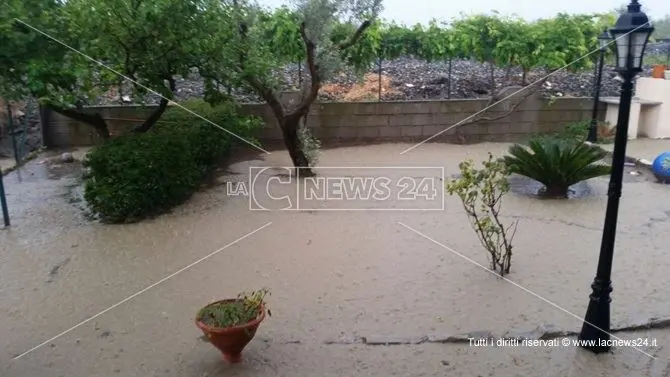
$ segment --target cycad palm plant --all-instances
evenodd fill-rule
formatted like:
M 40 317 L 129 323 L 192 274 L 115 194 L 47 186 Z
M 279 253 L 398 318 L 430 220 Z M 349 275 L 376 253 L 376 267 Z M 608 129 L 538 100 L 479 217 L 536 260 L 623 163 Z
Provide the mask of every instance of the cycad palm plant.
M 570 186 L 582 181 L 610 174 L 611 167 L 601 162 L 606 156 L 606 152 L 599 148 L 576 141 L 543 138 L 530 141 L 528 147 L 520 145 L 513 145 L 509 150 L 509 155 L 503 158 L 508 167 L 510 172 L 527 177 L 542 183 L 545 187 L 540 193 L 545 196 L 556 197 L 567 197 Z

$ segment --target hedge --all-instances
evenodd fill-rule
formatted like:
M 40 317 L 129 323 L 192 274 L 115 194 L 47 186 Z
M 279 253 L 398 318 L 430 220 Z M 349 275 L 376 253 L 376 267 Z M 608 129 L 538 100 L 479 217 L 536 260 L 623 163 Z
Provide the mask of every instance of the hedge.
M 95 148 L 89 152 L 84 162 L 84 196 L 90 211 L 104 223 L 128 223 L 159 215 L 184 202 L 200 187 L 204 179 L 229 152 L 234 144 L 242 141 L 183 109 L 174 107 L 169 109 L 149 132 L 119 136 Z M 259 118 L 238 116 L 234 105 L 228 104 L 212 107 L 201 101 L 191 101 L 181 105 L 195 113 L 248 140 L 253 140 L 262 123 Z

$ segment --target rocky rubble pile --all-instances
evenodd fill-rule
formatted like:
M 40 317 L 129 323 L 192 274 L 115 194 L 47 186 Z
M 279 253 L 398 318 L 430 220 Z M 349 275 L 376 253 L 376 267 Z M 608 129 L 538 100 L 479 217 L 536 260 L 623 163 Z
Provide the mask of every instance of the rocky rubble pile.
M 450 77 L 448 62 L 438 62 L 430 63 L 410 58 L 402 58 L 382 64 L 382 100 L 415 100 L 481 98 L 489 97 L 491 92 L 491 73 L 488 65 L 468 60 L 456 60 L 452 62 Z M 561 70 L 550 75 L 543 89 L 544 94 L 551 96 L 589 97 L 593 95 L 594 74 L 592 70 L 574 73 Z M 320 100 L 328 101 L 341 101 L 351 97 L 344 88 L 356 89 L 360 80 L 352 73 L 344 73 L 327 84 L 340 89 L 332 91 L 322 91 Z M 194 98 L 202 98 L 204 90 L 203 82 L 195 74 L 187 79 L 177 79 L 176 102 Z M 156 103 L 161 99 L 152 93 L 143 98 L 133 97 L 131 88 L 126 88 L 122 97 L 117 94 L 111 94 L 98 100 L 98 104 L 127 103 Z M 514 85 L 521 85 L 522 75 L 520 69 L 495 68 L 493 73 L 496 89 Z M 600 96 L 618 96 L 620 85 L 620 79 L 611 66 L 604 66 Z M 304 68 L 300 76 L 297 65 L 286 67 L 281 73 L 288 88 L 299 86 L 299 76 L 306 77 Z M 259 98 L 252 93 L 237 92 L 233 91 L 233 95 L 241 102 L 261 102 Z M 531 83 L 549 74 L 542 70 L 535 70 L 528 74 L 527 83 Z M 650 54 L 656 55 L 665 54 L 668 46 L 650 46 Z M 379 71 L 376 67 L 366 75 L 367 81 L 378 75 Z M 648 66 L 639 76 L 649 76 L 652 68 Z M 378 93 L 368 95 L 368 100 L 378 100 Z
M 41 120 L 37 103 L 34 99 L 18 102 L 12 102 L 10 106 L 11 120 L 12 128 L 10 125 L 6 102 L 0 98 L 0 158 L 13 157 L 14 142 L 16 142 L 20 152 L 20 157 L 28 154 L 40 148 L 42 144 Z M 16 140 L 13 140 L 12 131 L 15 134 Z

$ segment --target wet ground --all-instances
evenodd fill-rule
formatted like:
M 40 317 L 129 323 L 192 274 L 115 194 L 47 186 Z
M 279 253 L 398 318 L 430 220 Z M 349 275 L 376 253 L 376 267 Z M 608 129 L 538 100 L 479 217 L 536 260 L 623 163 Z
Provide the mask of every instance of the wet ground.
M 630 347 L 616 348 L 614 354 L 595 357 L 576 347 L 536 347 L 480 348 L 462 344 L 431 344 L 383 346 L 326 343 L 339 339 L 438 336 L 485 330 L 501 335 L 510 330 L 529 331 L 545 323 L 570 331 L 579 331 L 596 266 L 606 199 L 607 179 L 589 180 L 579 198 L 567 200 L 539 200 L 517 192 L 506 197 L 502 207 L 508 221 L 519 220 L 509 283 L 485 271 L 487 259 L 456 198 L 446 197 L 443 210 L 410 211 L 412 206 L 393 199 L 348 212 L 341 202 L 319 202 L 303 211 L 249 211 L 249 198 L 227 195 L 231 187 L 224 182 L 249 182 L 249 167 L 271 167 L 258 177 L 261 187 L 269 182 L 273 195 L 295 193 L 293 184 L 276 180 L 290 160 L 284 152 L 238 160 L 211 186 L 171 213 L 139 224 L 109 226 L 91 223 L 82 211 L 77 164 L 52 163 L 39 158 L 5 177 L 13 227 L 0 233 L 0 377 L 181 376 L 445 376 L 576 376 L 600 374 L 611 376 L 668 376 L 670 330 L 619 334 L 624 338 L 657 338 L 657 347 L 644 347 L 645 352 L 658 355 L 656 361 Z M 653 182 L 647 172 L 627 174 L 620 212 L 613 277 L 612 321 L 615 328 L 669 315 L 667 246 L 670 242 L 670 188 Z M 417 168 L 414 177 L 438 177 L 433 167 L 444 168 L 445 177 L 458 173 L 457 163 L 466 158 L 485 159 L 487 152 L 503 153 L 507 144 L 450 145 L 427 144 L 401 155 L 409 145 L 392 144 L 327 150 L 321 158 L 320 177 L 342 176 L 343 166 L 376 167 L 364 174 L 389 177 L 394 183 L 408 165 Z M 224 365 L 217 351 L 203 340 L 192 319 L 199 308 L 210 301 L 265 286 L 274 292 L 268 300 L 274 315 L 266 320 L 245 353 L 246 363 L 232 367 Z
M 629 140 L 627 144 L 626 153 L 627 156 L 631 156 L 637 159 L 644 159 L 651 162 L 659 155 L 664 152 L 670 151 L 670 139 L 657 139 L 639 138 L 641 139 Z M 612 151 L 614 146 L 613 144 L 603 144 L 601 145 L 604 149 Z

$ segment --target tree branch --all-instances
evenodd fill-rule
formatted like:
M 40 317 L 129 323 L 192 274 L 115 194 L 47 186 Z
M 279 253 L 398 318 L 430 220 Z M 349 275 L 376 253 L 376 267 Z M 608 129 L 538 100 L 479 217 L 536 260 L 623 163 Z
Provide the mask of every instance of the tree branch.
M 255 77 L 243 71 L 242 76 L 245 81 L 266 101 L 273 111 L 278 118 L 283 117 L 285 114 L 283 106 L 277 97 L 273 90 L 260 81 Z
M 304 43 L 306 52 L 307 62 L 308 69 L 310 73 L 310 87 L 308 92 L 297 107 L 292 113 L 303 117 L 309 111 L 309 107 L 317 98 L 321 83 L 321 78 L 318 70 L 319 68 L 315 58 L 315 53 L 316 45 L 308 37 L 306 31 L 306 23 L 302 22 L 300 26 L 300 34 Z
M 159 105 L 141 125 L 135 128 L 132 132 L 139 133 L 143 133 L 148 131 L 157 122 L 167 109 L 168 103 L 169 105 L 169 100 L 162 96 Z M 172 94 L 176 89 L 176 85 L 175 81 L 173 77 L 168 75 L 165 79 L 169 84 L 169 89 Z
M 143 1 L 141 0 L 133 0 L 131 5 L 133 13 L 133 16 L 136 16 Z
M 294 111 L 289 115 L 301 117 L 306 117 L 309 110 L 310 105 L 317 99 L 322 79 L 319 73 L 319 67 L 316 61 L 315 52 L 316 48 L 316 44 L 308 38 L 306 31 L 306 23 L 302 22 L 300 26 L 300 34 L 305 47 L 307 66 L 311 77 L 309 90 Z M 349 40 L 338 45 L 340 50 L 346 49 L 354 45 L 361 37 L 367 28 L 371 27 L 371 22 L 366 19 L 359 27 Z
M 93 127 L 103 139 L 110 139 L 110 134 L 106 122 L 102 116 L 98 113 L 91 114 L 78 111 L 73 109 L 69 109 L 54 105 L 48 104 L 45 107 L 59 114 L 69 118 L 89 125 Z
M 503 114 L 491 117 L 481 116 L 491 109 L 489 109 L 460 124 L 458 127 L 480 122 L 493 122 L 504 118 L 515 112 L 526 99 L 538 91 L 546 79 L 544 79 L 533 85 L 525 87 L 523 93 L 518 95 L 521 97 L 506 111 Z M 501 99 L 494 94 L 489 100 L 485 108 L 491 107 L 504 102 L 509 100 L 507 99 Z
M 284 107 L 277 97 L 273 90 L 269 86 L 264 84 L 255 77 L 247 73 L 245 69 L 247 62 L 247 54 L 245 49 L 242 47 L 238 53 L 238 63 L 242 78 L 268 103 L 278 121 L 284 118 L 285 114 Z M 242 20 L 238 25 L 238 32 L 243 42 L 247 42 L 247 35 L 248 27 Z M 237 1 L 233 1 L 235 7 L 237 8 Z
M 360 38 L 367 28 L 371 26 L 371 21 L 367 20 L 366 19 L 359 27 L 353 35 L 349 40 L 345 42 L 340 44 L 339 47 L 341 50 L 346 49 L 354 45 Z
M 119 13 L 117 8 L 113 6 L 107 8 L 107 10 L 114 14 L 115 18 L 120 22 L 125 30 L 128 31 L 132 30 L 132 29 L 124 17 L 124 16 Z M 118 35 L 113 34 L 113 37 L 115 37 L 119 43 L 123 44 L 118 36 Z M 134 14 L 130 14 L 131 18 L 133 18 Z
M 128 48 L 126 44 L 117 36 L 116 35 L 112 35 L 113 37 L 126 53 L 128 52 Z

